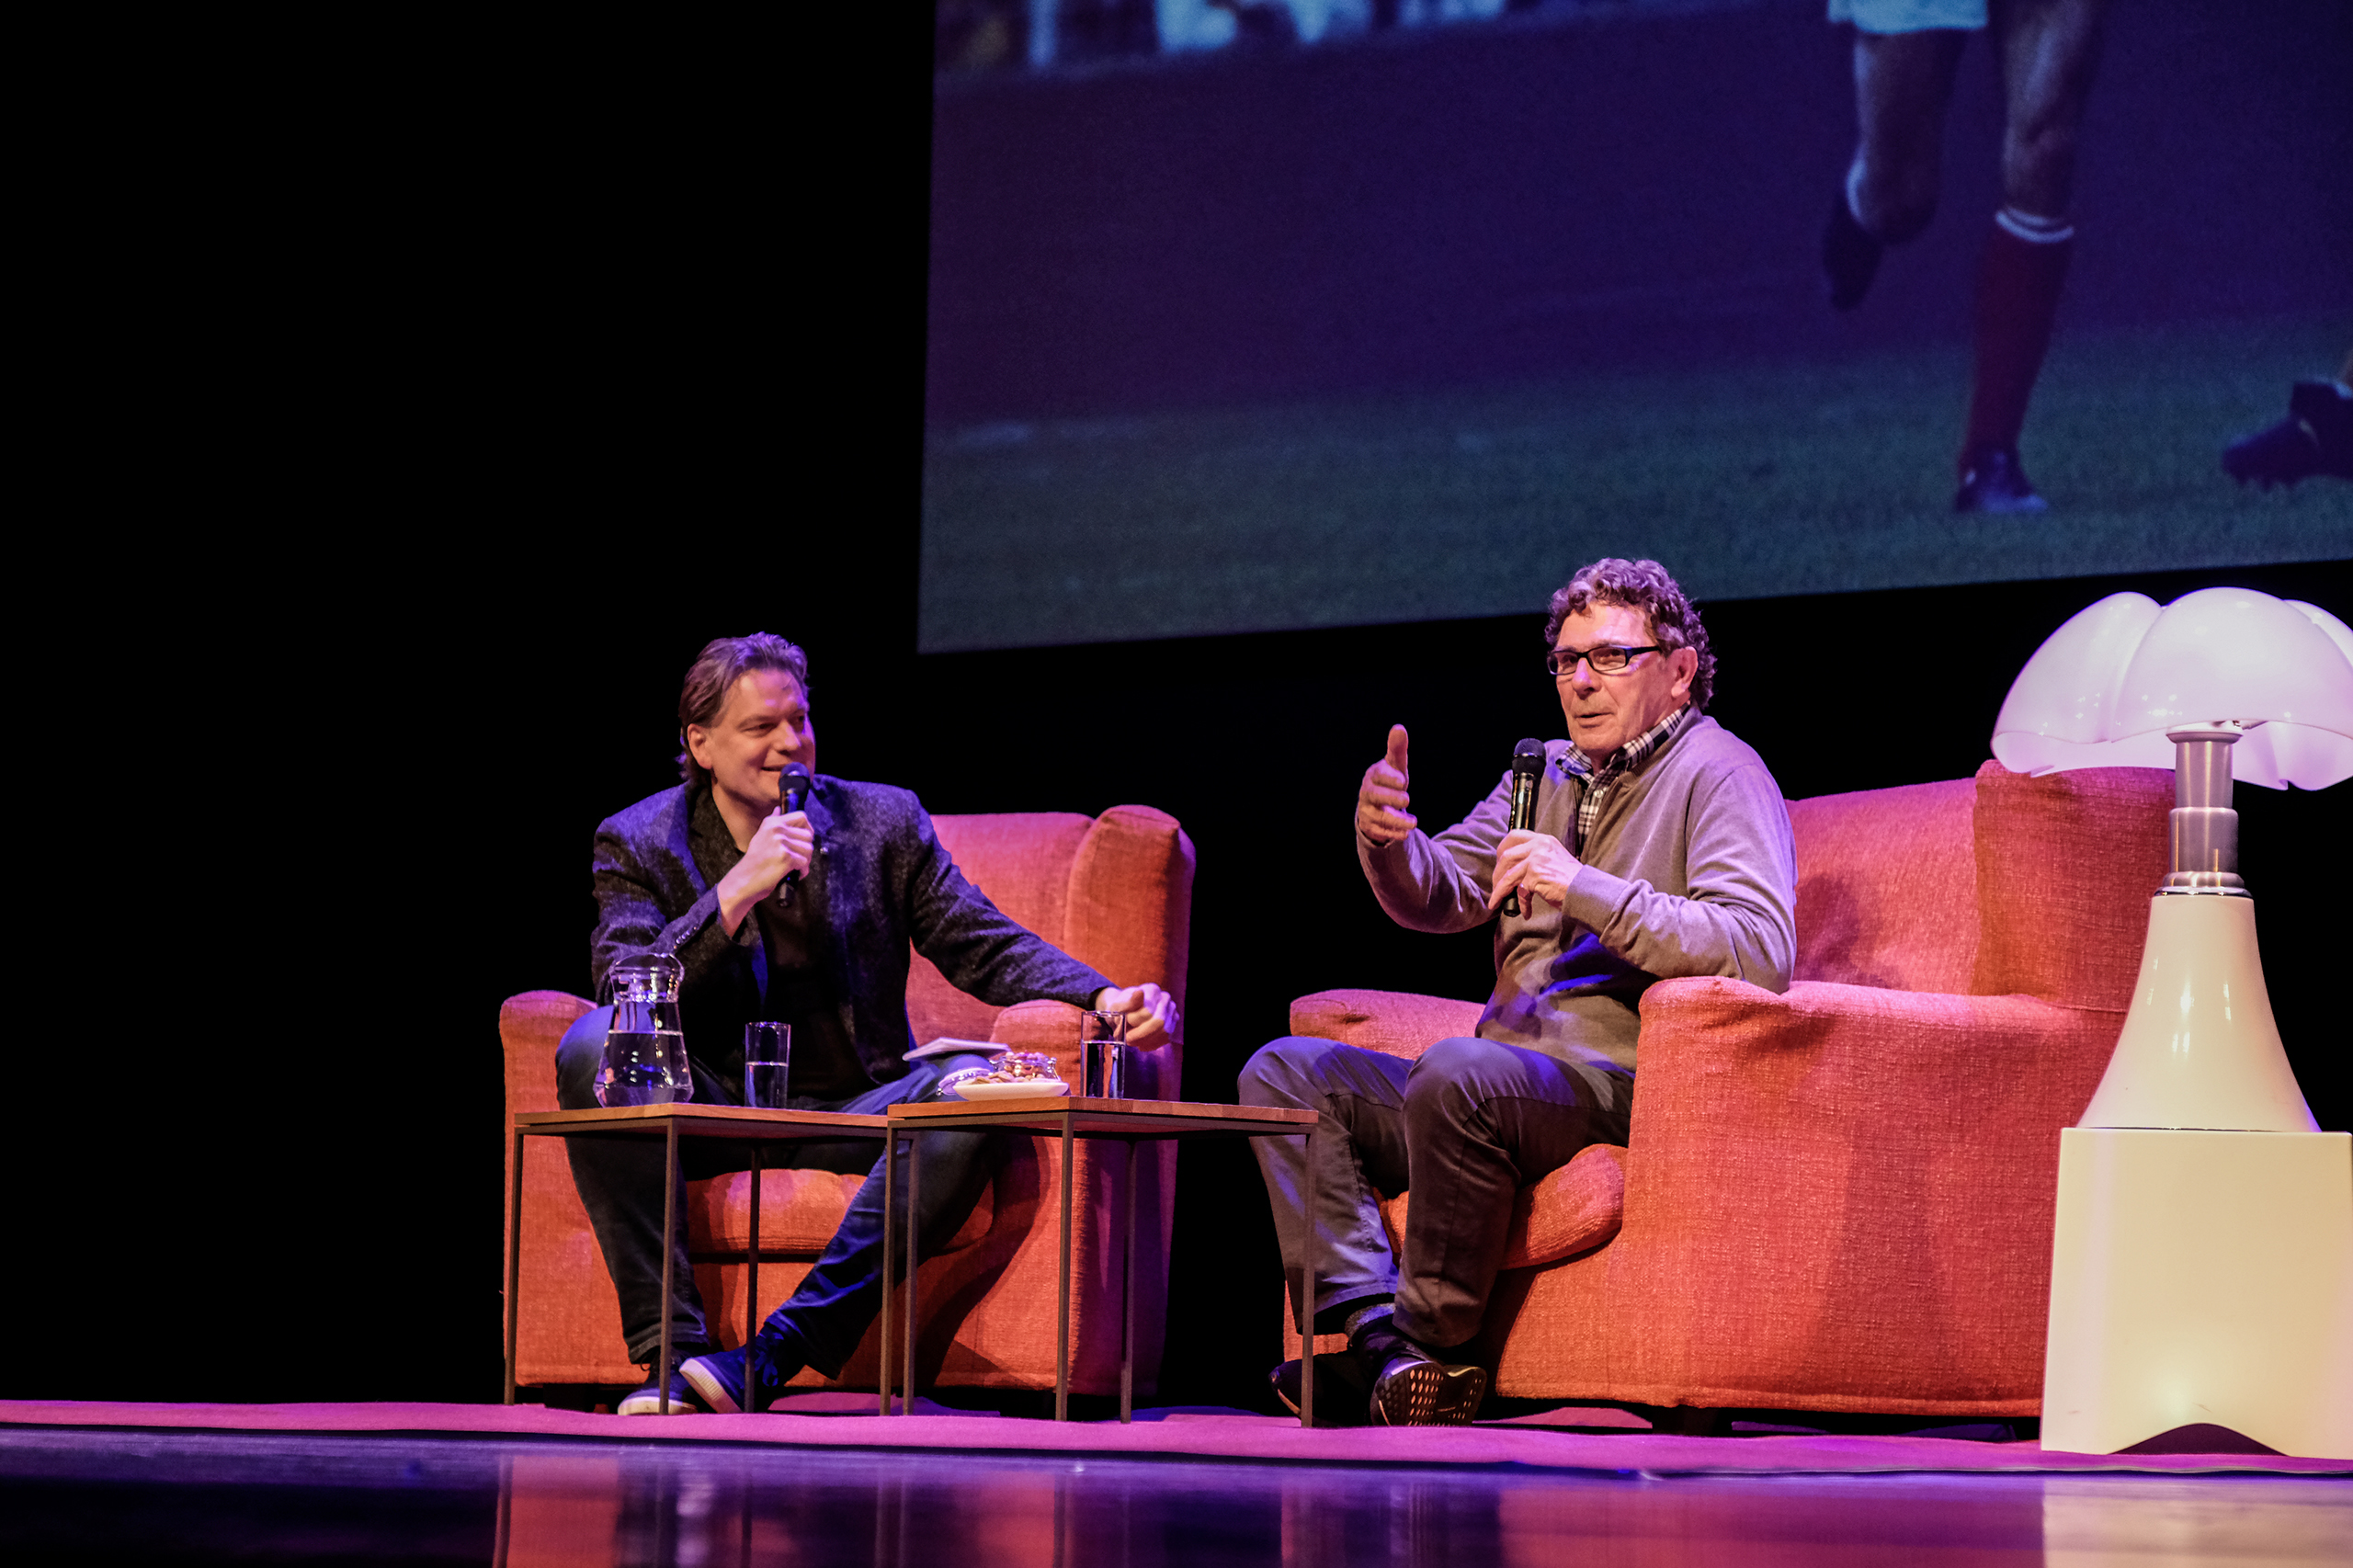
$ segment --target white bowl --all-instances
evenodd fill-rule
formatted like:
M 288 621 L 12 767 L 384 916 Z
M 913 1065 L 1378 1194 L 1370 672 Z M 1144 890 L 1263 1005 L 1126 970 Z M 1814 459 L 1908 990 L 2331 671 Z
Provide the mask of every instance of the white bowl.
M 1055 1078 L 996 1083 L 967 1081 L 955 1086 L 955 1091 L 961 1098 L 973 1101 L 1063 1097 L 1070 1093 L 1068 1083 Z

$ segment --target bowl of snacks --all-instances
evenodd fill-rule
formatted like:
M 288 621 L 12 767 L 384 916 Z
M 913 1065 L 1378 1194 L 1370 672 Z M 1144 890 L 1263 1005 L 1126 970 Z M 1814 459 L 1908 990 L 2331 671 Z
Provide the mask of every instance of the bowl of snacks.
M 1060 1077 L 1051 1056 L 1046 1053 L 1008 1051 L 989 1070 L 970 1069 L 952 1074 L 940 1085 L 943 1096 L 952 1095 L 969 1101 L 1067 1096 L 1071 1086 Z

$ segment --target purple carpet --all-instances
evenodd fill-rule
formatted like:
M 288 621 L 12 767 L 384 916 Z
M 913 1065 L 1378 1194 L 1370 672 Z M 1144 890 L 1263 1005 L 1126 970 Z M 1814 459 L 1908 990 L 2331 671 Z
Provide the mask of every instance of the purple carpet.
M 2035 1442 L 1992 1443 L 1913 1436 L 1787 1436 L 1703 1437 L 1631 1431 L 1596 1434 L 1521 1421 L 1449 1428 L 1354 1428 L 1308 1431 L 1288 1419 L 1226 1411 L 1146 1411 L 1133 1423 L 1058 1423 L 944 1410 L 919 1399 L 915 1415 L 876 1417 L 870 1397 L 823 1393 L 796 1397 L 789 1410 L 755 1415 L 623 1417 L 520 1405 L 379 1403 L 266 1404 L 0 1401 L 0 1425 L 338 1434 L 420 1434 L 740 1443 L 801 1447 L 1215 1458 L 1330 1464 L 1494 1465 L 1654 1475 L 1815 1474 L 1929 1472 L 2344 1475 L 2353 1472 L 2353 1461 L 2236 1453 L 2093 1456 L 2045 1451 Z M 1536 1418 L 1547 1423 L 1602 1426 L 1627 1420 L 1620 1411 L 1571 1409 Z

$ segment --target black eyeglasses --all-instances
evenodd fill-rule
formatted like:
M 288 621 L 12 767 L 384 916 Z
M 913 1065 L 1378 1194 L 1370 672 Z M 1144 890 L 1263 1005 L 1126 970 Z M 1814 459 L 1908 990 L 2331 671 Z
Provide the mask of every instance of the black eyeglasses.
M 1636 654 L 1665 651 L 1662 645 L 1630 646 L 1605 645 L 1585 650 L 1556 649 L 1546 655 L 1546 668 L 1556 679 L 1570 676 L 1581 659 L 1595 675 L 1613 675 L 1623 672 Z

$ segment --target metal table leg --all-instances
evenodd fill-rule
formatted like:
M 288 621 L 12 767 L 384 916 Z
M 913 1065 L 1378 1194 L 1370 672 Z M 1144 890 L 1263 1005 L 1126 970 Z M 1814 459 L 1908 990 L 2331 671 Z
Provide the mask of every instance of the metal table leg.
M 1315 1354 L 1315 1272 L 1313 1261 L 1319 1192 L 1316 1184 L 1313 1132 L 1306 1134 L 1305 1187 L 1308 1240 L 1302 1270 L 1302 1353 L 1301 1369 L 1301 1426 L 1311 1428 L 1314 1426 Z
M 676 1196 L 679 1176 L 678 1155 L 678 1124 L 676 1119 L 666 1119 L 665 1202 L 661 1315 L 662 1323 L 657 1367 L 658 1413 L 663 1415 L 670 1414 L 669 1383 L 672 1371 L 672 1314 Z
M 892 1383 L 892 1374 L 893 1357 L 891 1267 L 893 1255 L 895 1213 L 893 1190 L 898 1134 L 894 1127 L 886 1133 L 883 1161 L 884 1210 L 881 1252 L 882 1295 L 880 1308 L 878 1368 L 879 1415 L 889 1415 Z
M 518 1325 L 519 1235 L 525 1135 L 518 1130 L 512 1134 L 513 1148 L 509 1179 L 506 1267 L 504 1403 L 513 1405 L 516 1402 L 517 1340 Z
M 1131 1423 L 1132 1414 L 1136 1257 L 1135 1253 L 1135 1215 L 1137 1197 L 1138 1142 L 1131 1138 L 1126 1143 L 1126 1194 L 1123 1243 L 1124 1268 L 1120 1390 L 1120 1420 L 1123 1425 Z
M 1067 1109 L 1062 1115 L 1061 1145 L 1060 1242 L 1059 1245 L 1055 1421 L 1068 1420 L 1069 1340 L 1072 1254 L 1072 1209 L 1074 1171 L 1073 1120 Z
M 754 1362 L 754 1344 L 758 1320 L 757 1312 L 763 1146 L 756 1142 L 751 1144 L 750 1241 L 747 1262 L 747 1292 L 744 1352 L 744 1383 L 746 1392 L 746 1412 L 756 1413 L 759 1405 Z
M 908 1217 L 906 1252 L 906 1325 L 904 1371 L 901 1392 L 901 1414 L 911 1415 L 915 1392 L 915 1360 L 918 1318 L 918 1266 L 920 1136 L 909 1128 Z

